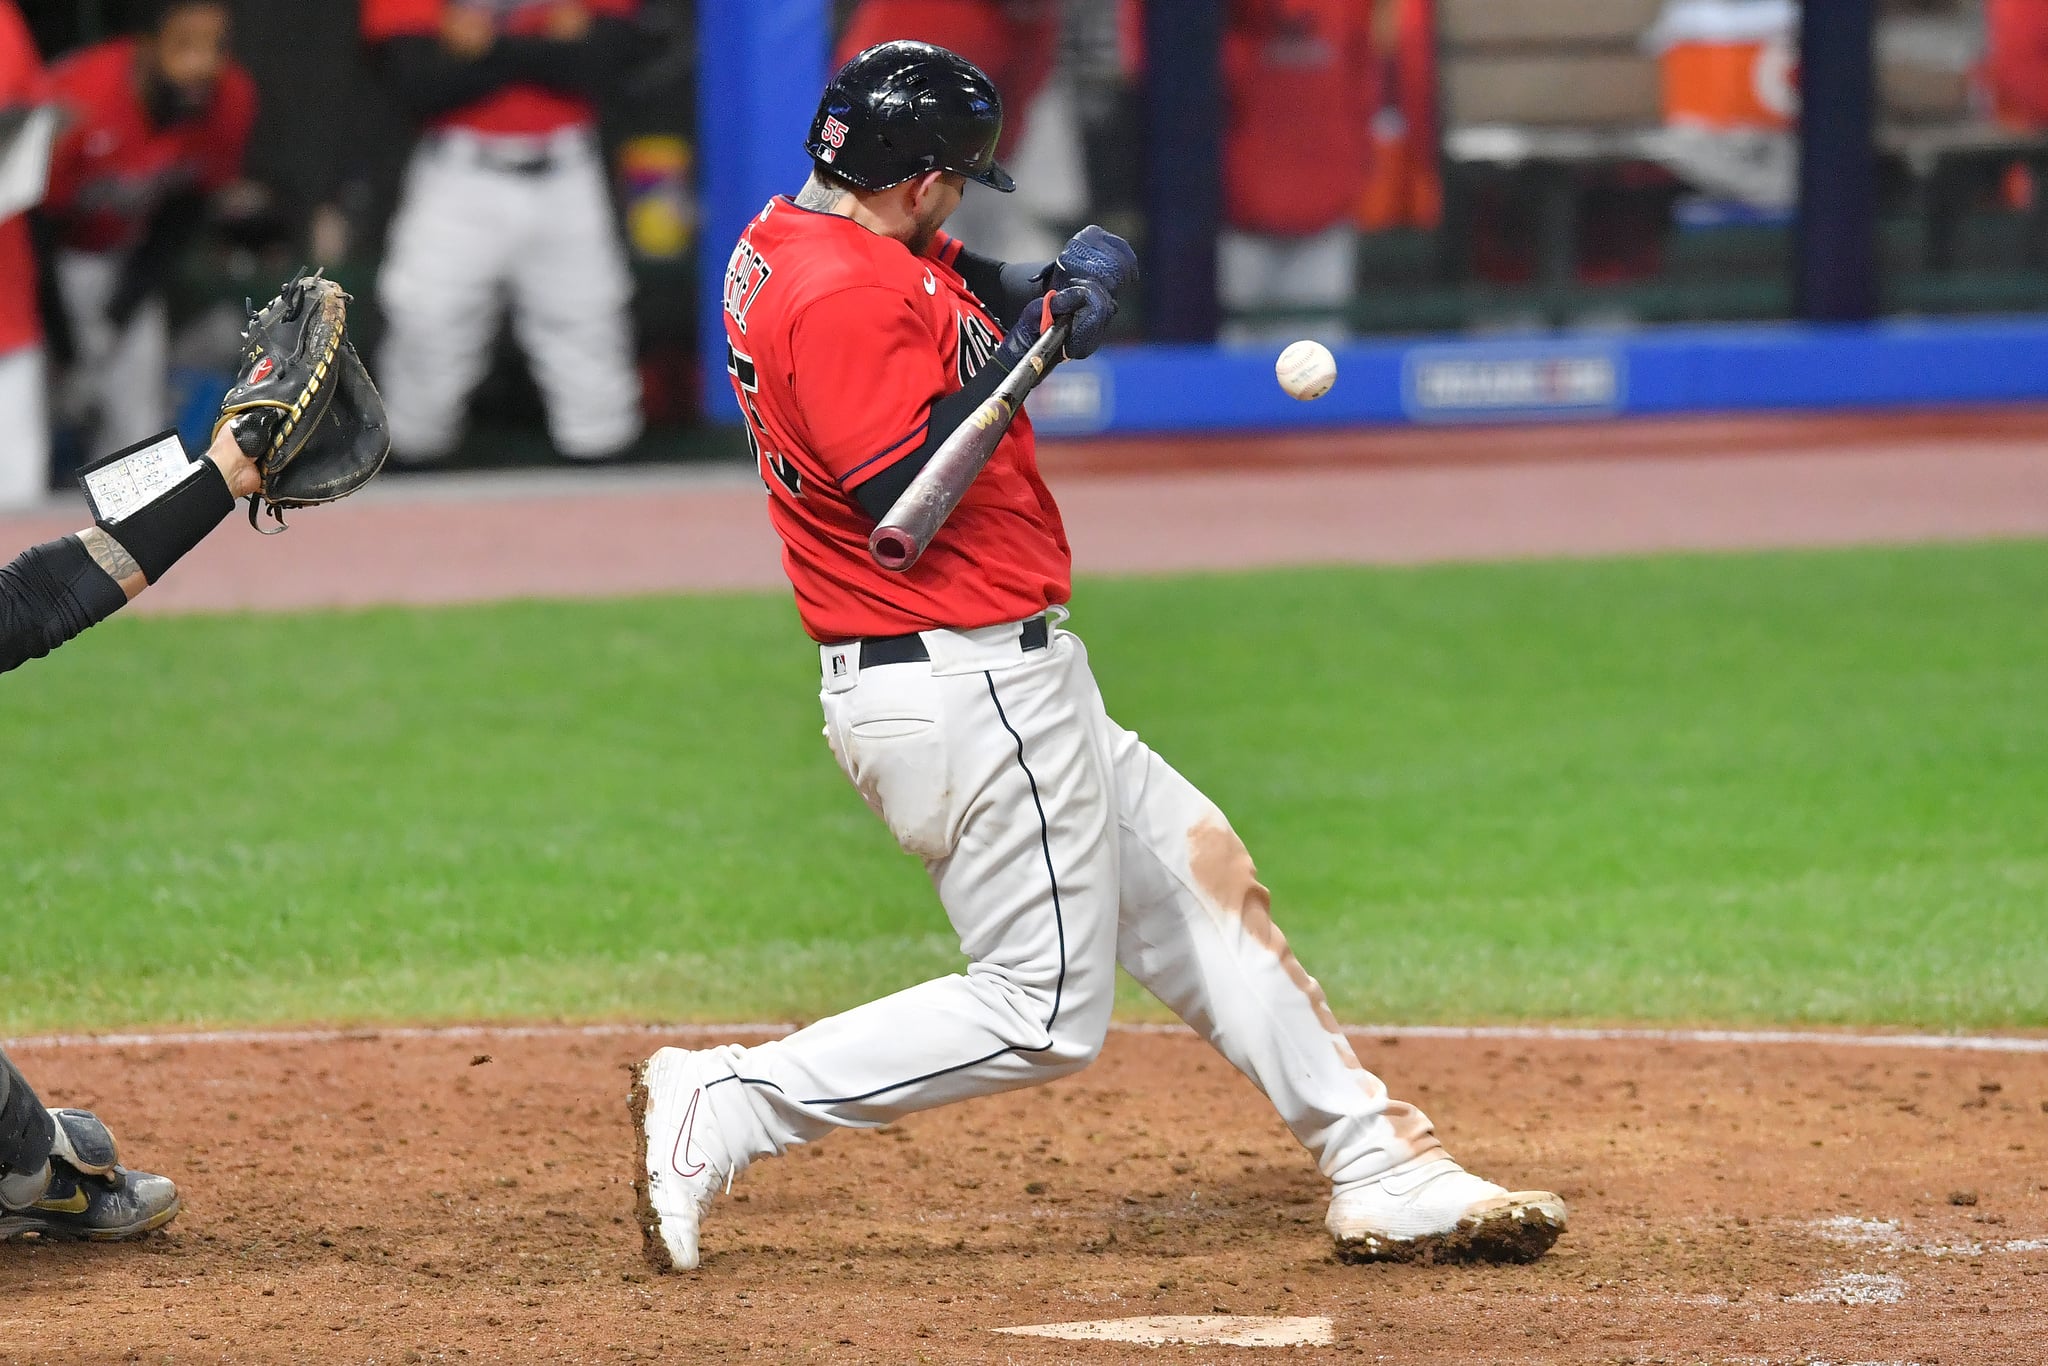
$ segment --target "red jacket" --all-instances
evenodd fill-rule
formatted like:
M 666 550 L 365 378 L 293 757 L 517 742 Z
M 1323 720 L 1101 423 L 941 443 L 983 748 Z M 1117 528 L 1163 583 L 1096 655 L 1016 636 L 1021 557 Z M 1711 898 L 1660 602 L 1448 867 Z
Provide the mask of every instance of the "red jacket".
M 36 267 L 25 215 L 17 215 L 0 223 L 0 355 L 39 343 L 43 335 L 36 300 Z M 40 103 L 46 96 L 41 65 L 34 45 L 14 0 L 0 0 L 0 109 Z
M 145 108 L 136 84 L 136 44 L 132 38 L 118 38 L 75 52 L 52 67 L 49 81 L 70 122 L 59 138 L 53 161 L 48 204 L 63 217 L 62 237 L 66 247 L 100 253 L 124 250 L 137 243 L 166 199 L 183 190 L 217 191 L 239 178 L 245 147 L 256 116 L 257 97 L 254 82 L 245 70 L 231 61 L 221 73 L 208 107 L 198 118 L 157 129 Z
M 1988 44 L 1987 70 L 1995 111 L 2001 120 L 2026 128 L 2048 127 L 2048 0 L 1987 0 L 1986 13 Z
M 1377 100 L 1371 37 L 1372 0 L 1231 0 L 1222 52 L 1226 113 L 1223 154 L 1226 224 L 1243 231 L 1288 236 L 1312 236 L 1351 216 L 1358 201 L 1370 155 L 1370 124 Z

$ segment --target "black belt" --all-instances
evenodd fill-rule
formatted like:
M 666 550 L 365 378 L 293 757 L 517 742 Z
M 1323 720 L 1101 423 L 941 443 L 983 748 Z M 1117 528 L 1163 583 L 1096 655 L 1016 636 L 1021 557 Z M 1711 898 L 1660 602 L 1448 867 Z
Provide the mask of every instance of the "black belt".
M 501 173 L 524 177 L 537 177 L 551 174 L 555 168 L 555 160 L 551 153 L 505 156 L 479 153 L 479 163 L 486 168 Z
M 859 643 L 859 662 L 862 669 L 905 663 L 929 661 L 929 653 L 920 635 L 912 634 L 862 639 Z M 1048 648 L 1050 630 L 1047 618 L 1042 615 L 1023 621 L 1020 632 L 1021 649 L 1028 652 Z
M 450 138 L 442 144 L 471 159 L 476 165 L 495 172 L 523 177 L 537 177 L 550 174 L 557 168 L 560 158 L 553 148 L 546 146 L 502 147 L 485 142 Z

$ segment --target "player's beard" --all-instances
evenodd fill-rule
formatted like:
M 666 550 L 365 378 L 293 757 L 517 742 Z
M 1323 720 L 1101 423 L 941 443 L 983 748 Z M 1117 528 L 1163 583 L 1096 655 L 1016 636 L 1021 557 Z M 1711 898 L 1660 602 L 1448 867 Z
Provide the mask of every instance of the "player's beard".
M 954 205 L 941 202 L 934 205 L 915 221 L 905 244 L 913 256 L 922 257 L 927 254 L 940 228 L 950 215 Z

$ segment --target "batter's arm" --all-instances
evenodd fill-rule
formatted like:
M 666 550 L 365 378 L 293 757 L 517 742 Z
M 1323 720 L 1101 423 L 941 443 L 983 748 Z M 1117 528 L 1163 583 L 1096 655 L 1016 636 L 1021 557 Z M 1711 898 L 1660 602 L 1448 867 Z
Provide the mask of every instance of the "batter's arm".
M 1026 307 L 1044 295 L 1054 262 L 1007 263 L 981 255 L 957 242 L 950 263 L 976 297 L 1005 330 L 1014 325 Z
M 901 458 L 855 487 L 853 495 L 864 511 L 879 523 L 936 453 L 947 437 L 992 397 L 1009 372 L 1008 366 L 989 362 L 959 390 L 932 403 L 924 440 Z

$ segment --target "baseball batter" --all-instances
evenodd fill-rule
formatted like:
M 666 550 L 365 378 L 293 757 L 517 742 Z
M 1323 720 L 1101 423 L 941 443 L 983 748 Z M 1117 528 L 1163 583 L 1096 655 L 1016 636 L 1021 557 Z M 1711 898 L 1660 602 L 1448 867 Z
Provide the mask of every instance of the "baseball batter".
M 651 1259 L 665 1269 L 697 1266 L 702 1212 L 751 1161 L 846 1127 L 873 1127 L 936 1105 L 1051 1080 L 1087 1066 L 1106 1038 L 1118 964 L 1172 1008 L 1262 1090 L 1335 1187 L 1327 1223 L 1344 1256 L 1530 1258 L 1547 1249 L 1565 1226 L 1564 1204 L 1548 1192 L 1511 1193 L 1464 1171 L 1443 1149 L 1428 1118 L 1366 1071 L 1275 923 L 1249 854 L 1218 807 L 1106 712 L 1080 638 L 1064 628 L 1072 562 L 1059 511 L 1037 467 L 1030 418 L 1019 416 L 947 524 L 909 573 L 885 573 L 869 559 L 867 535 L 936 448 L 1056 318 L 1071 318 L 1070 357 L 1092 352 L 1137 270 L 1130 248 L 1098 227 L 1082 230 L 1050 264 L 1008 265 L 979 257 L 940 230 L 968 186 L 1007 192 L 1013 184 L 994 159 L 1003 111 L 994 85 L 964 58 L 922 43 L 888 42 L 856 55 L 827 86 L 808 144 L 815 170 L 797 199 L 775 198 L 747 228 L 731 257 L 724 294 L 732 380 L 754 444 L 804 625 L 819 644 L 825 733 L 843 770 L 904 849 L 922 858 L 970 964 L 965 973 L 923 983 L 761 1046 L 660 1050 L 639 1069 L 631 1103 L 645 1151 L 639 1212 Z

